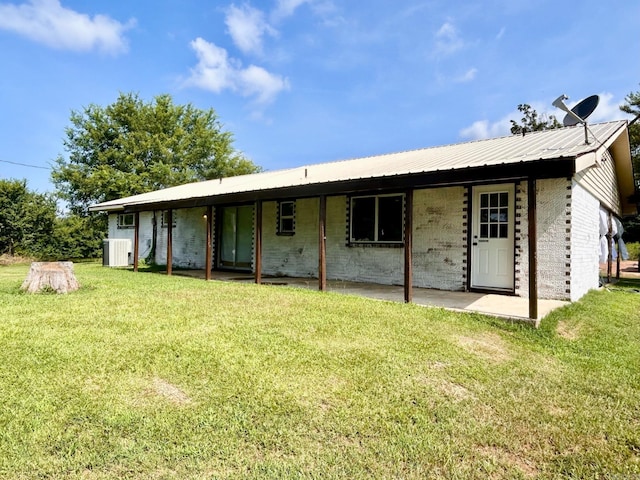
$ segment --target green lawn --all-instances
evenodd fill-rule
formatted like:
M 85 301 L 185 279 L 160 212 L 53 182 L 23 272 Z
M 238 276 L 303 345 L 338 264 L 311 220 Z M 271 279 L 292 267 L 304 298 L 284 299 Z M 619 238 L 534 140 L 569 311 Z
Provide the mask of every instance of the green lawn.
M 133 478 L 170 479 L 195 478 L 640 478 L 640 293 L 640 283 L 627 282 L 609 290 L 589 293 L 582 301 L 551 314 L 538 330 L 482 316 L 277 286 L 214 282 L 104 268 L 95 264 L 77 264 L 75 273 L 83 288 L 69 295 L 26 295 L 18 289 L 28 270 L 28 265 L 0 266 L 0 478 Z

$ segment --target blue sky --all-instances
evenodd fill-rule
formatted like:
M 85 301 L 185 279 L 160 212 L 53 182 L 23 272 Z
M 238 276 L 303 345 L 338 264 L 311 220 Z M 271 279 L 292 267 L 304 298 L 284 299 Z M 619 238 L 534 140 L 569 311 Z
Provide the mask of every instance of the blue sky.
M 0 178 L 25 178 L 33 191 L 53 191 L 48 170 L 57 156 L 64 153 L 63 138 L 71 112 L 92 104 L 107 106 L 122 92 L 137 92 L 145 101 L 166 92 L 178 103 L 190 103 L 202 109 L 214 107 L 225 127 L 235 135 L 235 146 L 266 170 L 466 141 L 509 134 L 509 119 L 518 119 L 517 104 L 529 103 L 540 112 L 565 116 L 550 105 L 557 96 L 566 92 L 569 105 L 594 93 L 602 96 L 591 122 L 624 118 L 618 108 L 628 93 L 640 90 L 640 2 L 625 0 L 526 1 L 514 0 L 455 1 L 445 0 L 285 0 L 221 2 L 190 0 L 118 1 L 40 0 L 0 1 Z

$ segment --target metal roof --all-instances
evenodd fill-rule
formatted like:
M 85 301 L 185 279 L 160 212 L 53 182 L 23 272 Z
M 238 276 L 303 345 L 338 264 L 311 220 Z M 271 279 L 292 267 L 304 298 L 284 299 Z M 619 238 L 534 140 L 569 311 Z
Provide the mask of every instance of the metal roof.
M 348 181 L 372 179 L 440 172 L 505 165 L 515 165 L 544 160 L 585 158 L 580 169 L 590 166 L 599 161 L 602 154 L 626 129 L 627 121 L 617 121 L 591 125 L 588 131 L 589 143 L 585 143 L 585 131 L 582 125 L 530 133 L 462 143 L 340 161 L 309 165 L 293 168 L 191 183 L 92 205 L 89 210 L 122 210 L 126 208 L 138 208 L 148 205 L 211 198 L 220 196 Z

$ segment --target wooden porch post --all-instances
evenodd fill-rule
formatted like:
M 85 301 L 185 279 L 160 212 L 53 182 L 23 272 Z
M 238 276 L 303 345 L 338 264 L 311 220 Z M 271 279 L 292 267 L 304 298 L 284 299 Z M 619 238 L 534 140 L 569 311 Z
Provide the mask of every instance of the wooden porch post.
M 608 232 L 606 236 L 607 242 L 607 249 L 608 253 L 607 260 L 607 283 L 611 283 L 612 267 L 612 223 L 611 214 L 612 213 L 608 212 Z
M 255 208 L 256 213 L 255 236 L 255 284 L 261 284 L 261 274 L 262 252 L 262 205 L 262 200 L 257 200 Z
M 537 207 L 536 180 L 532 178 L 528 178 L 528 239 L 529 261 L 529 318 L 537 322 L 538 314 L 538 299 L 537 276 L 537 222 L 536 218 L 537 214 Z
M 166 253 L 167 261 L 167 275 L 172 275 L 172 227 L 173 229 L 172 222 L 172 218 L 173 214 L 172 209 L 168 209 L 167 212 L 167 255 Z
M 206 281 L 211 280 L 212 260 L 212 219 L 213 209 L 211 205 L 208 205 L 206 211 L 206 251 L 205 258 L 205 277 Z
M 406 304 L 412 302 L 412 241 L 413 219 L 413 189 L 408 189 L 405 194 L 405 214 L 404 237 L 404 300 Z
M 322 194 L 319 198 L 319 269 L 318 273 L 319 281 L 319 291 L 326 291 L 326 196 Z
M 134 249 L 133 256 L 134 254 L 133 265 L 134 272 L 138 272 L 139 260 L 138 262 L 139 252 L 139 225 L 140 217 L 139 212 L 135 212 L 134 217 Z
M 615 241 L 615 237 L 613 235 L 613 231 L 611 231 L 612 235 L 612 241 L 613 239 L 611 250 L 613 250 L 613 246 L 614 244 L 617 251 L 616 260 L 616 279 L 619 280 L 620 278 L 621 258 L 619 246 L 618 242 Z M 613 217 L 611 213 L 610 216 L 611 228 L 613 228 Z

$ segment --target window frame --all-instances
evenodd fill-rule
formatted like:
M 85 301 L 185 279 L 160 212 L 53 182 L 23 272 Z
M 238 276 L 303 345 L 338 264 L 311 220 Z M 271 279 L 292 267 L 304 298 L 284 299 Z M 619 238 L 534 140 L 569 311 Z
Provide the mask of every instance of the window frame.
M 277 225 L 276 234 L 282 236 L 291 236 L 295 235 L 296 223 L 296 200 L 281 200 L 277 202 Z M 291 214 L 283 215 L 283 206 L 291 204 L 292 212 Z M 287 229 L 283 228 L 283 220 L 291 220 L 292 225 L 291 229 Z
M 505 239 L 509 238 L 509 201 L 508 192 L 504 191 L 497 191 L 493 192 L 480 192 L 479 201 L 480 201 L 478 223 L 479 221 L 479 230 L 478 234 L 479 238 L 484 240 L 495 239 Z M 482 202 L 486 197 L 486 205 Z
M 135 213 L 118 213 L 117 216 L 117 229 L 130 229 L 135 228 Z M 128 221 L 124 221 L 125 218 L 130 218 L 130 222 Z
M 167 228 L 168 226 L 167 218 L 169 209 L 165 210 L 161 210 L 161 228 Z M 176 219 L 177 215 L 176 214 L 176 210 L 172 210 L 172 228 L 176 228 Z
M 406 200 L 405 193 L 394 193 L 375 194 L 357 195 L 349 196 L 349 203 L 348 240 L 348 246 L 370 246 L 393 247 L 400 247 L 404 245 L 404 232 L 406 209 Z M 380 198 L 391 198 L 398 197 L 401 199 L 401 220 L 400 239 L 396 240 L 379 240 L 380 213 Z M 358 199 L 364 199 L 367 198 L 375 198 L 374 209 L 375 207 L 373 233 L 374 231 L 374 240 L 356 240 L 354 237 L 354 205 Z

